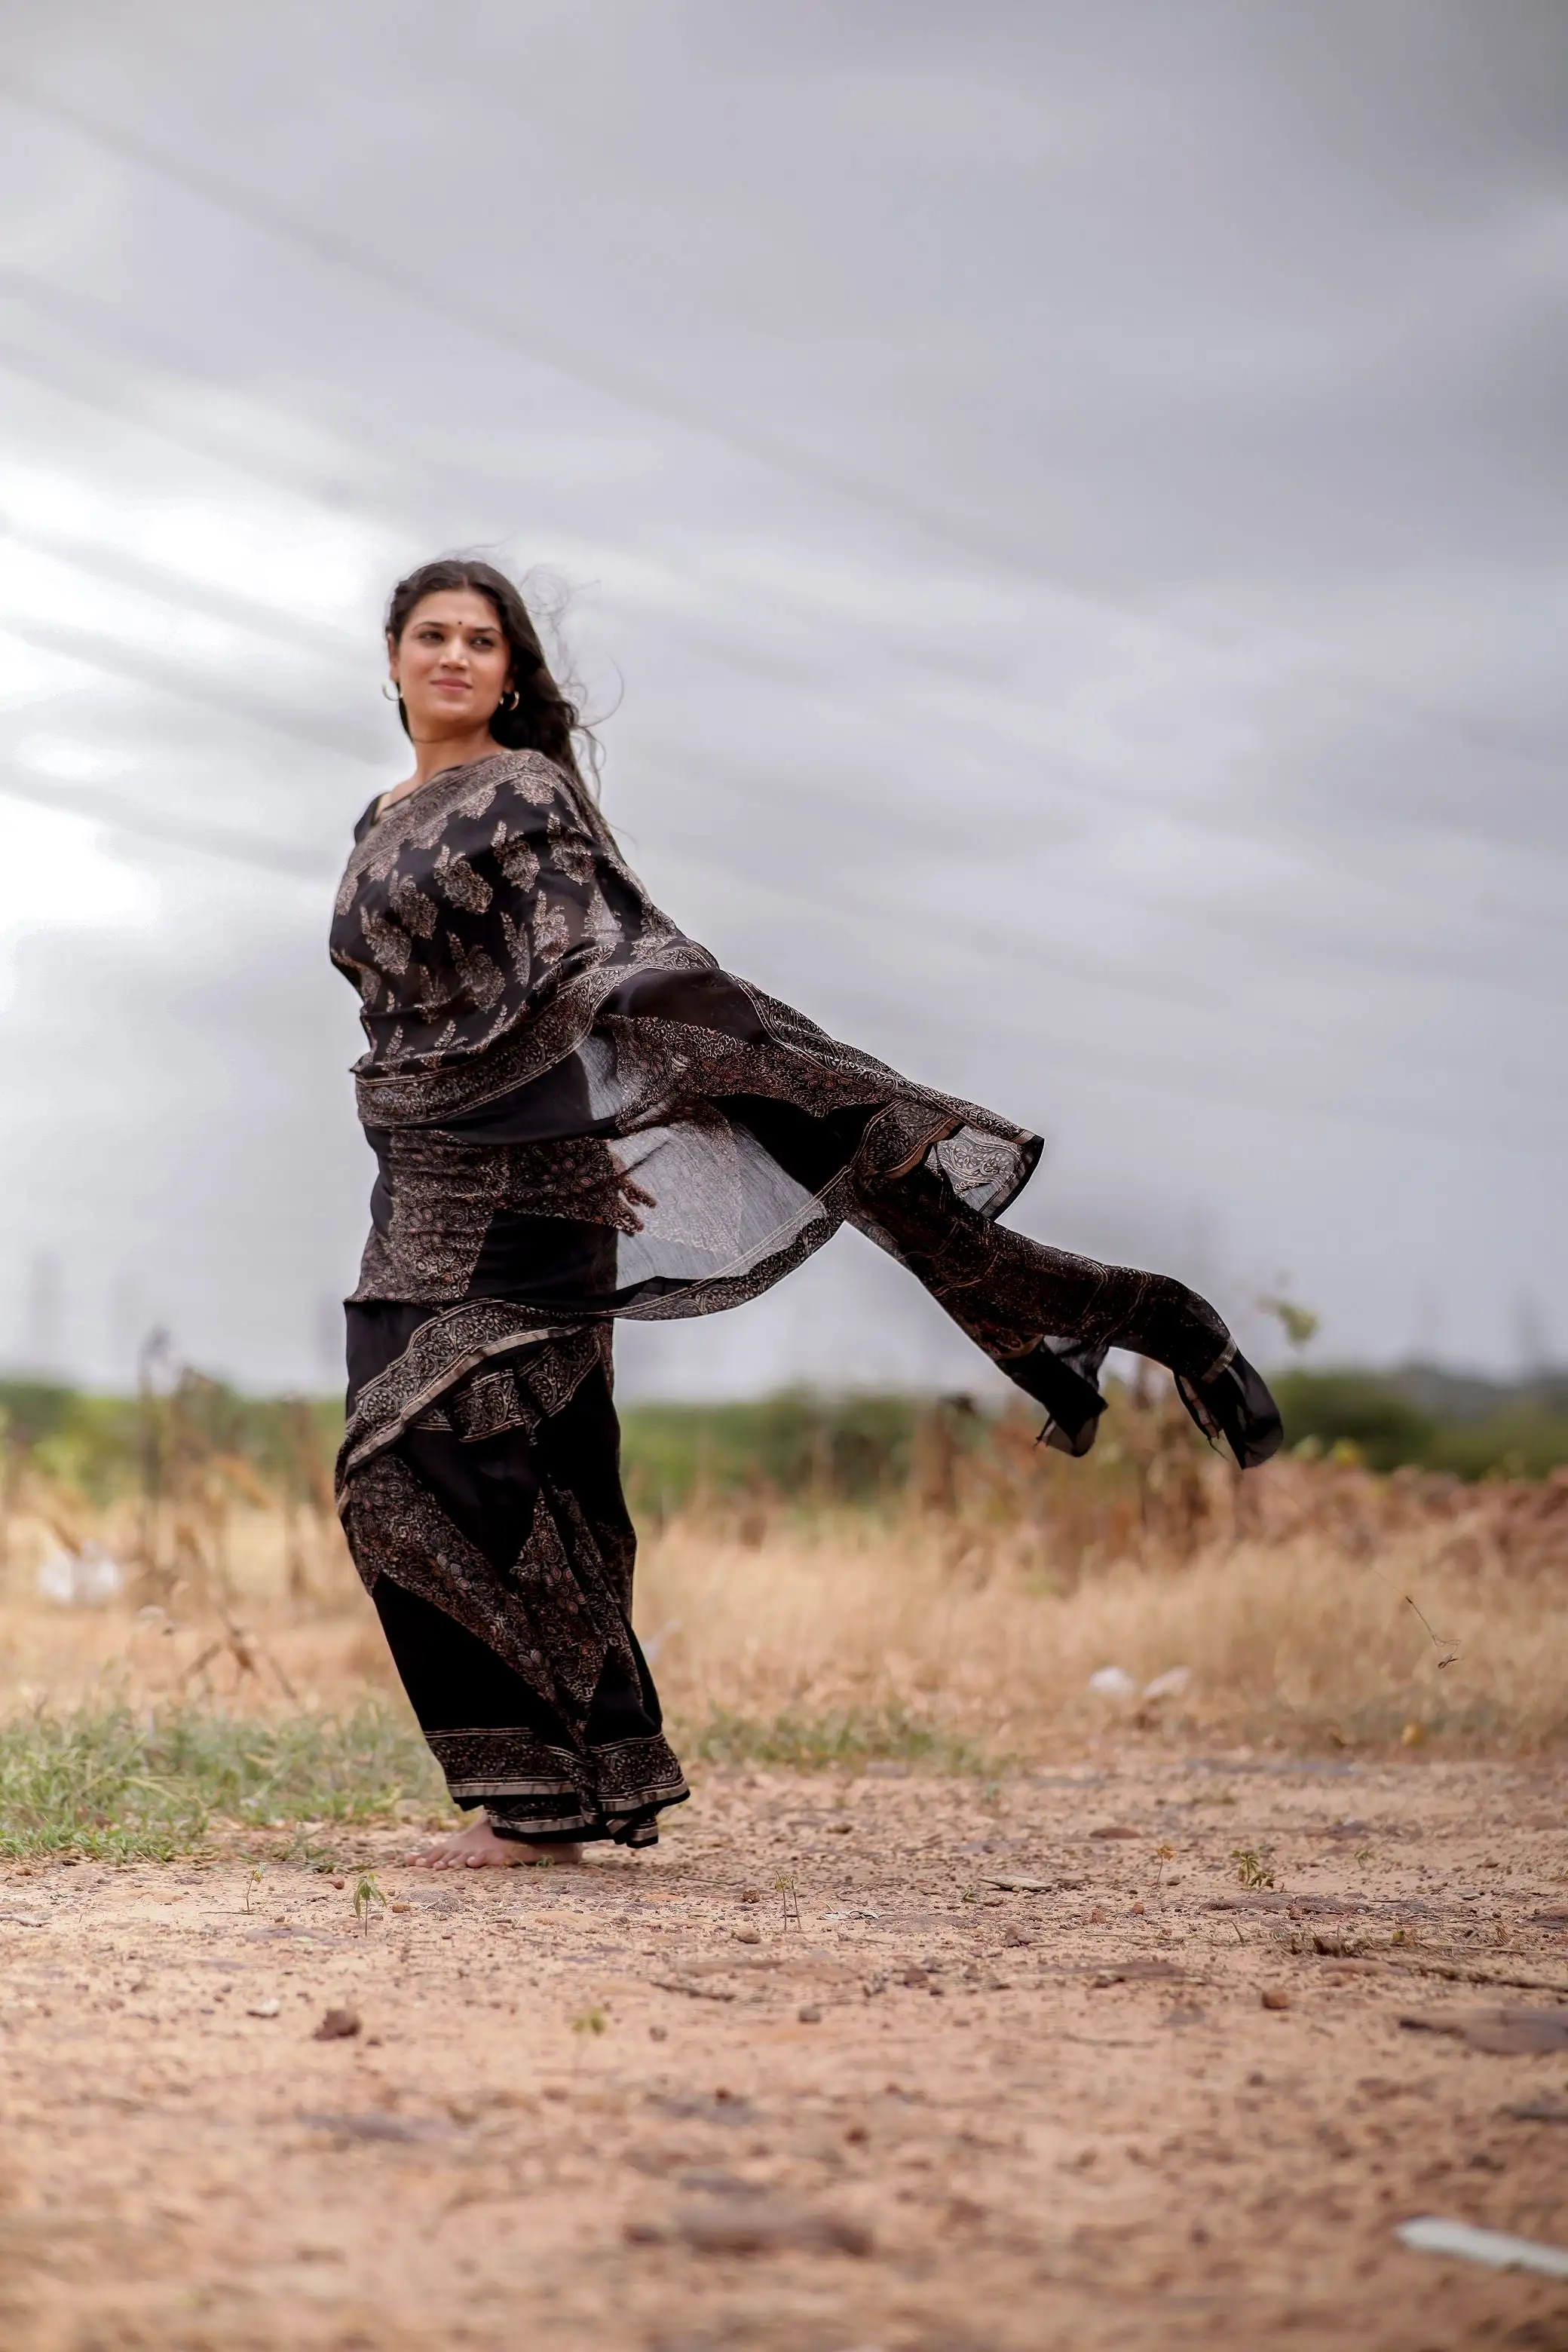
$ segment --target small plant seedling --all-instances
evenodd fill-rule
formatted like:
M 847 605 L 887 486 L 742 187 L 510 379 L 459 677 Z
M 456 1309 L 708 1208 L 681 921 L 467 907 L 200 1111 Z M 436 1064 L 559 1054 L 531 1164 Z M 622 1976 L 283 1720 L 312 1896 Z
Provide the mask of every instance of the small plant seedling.
M 1162 1843 L 1156 1850 L 1157 1862 L 1156 1890 L 1160 1887 L 1163 1881 L 1163 1869 L 1168 1862 L 1175 1858 L 1175 1848 L 1168 1843 Z
M 1373 1849 L 1368 1845 L 1356 1850 L 1354 1859 L 1357 1864 L 1365 1866 L 1373 1857 Z
M 255 1864 L 248 1873 L 244 1885 L 244 1909 L 247 1916 L 251 1915 L 253 1896 L 259 1895 L 264 1878 L 265 1864 Z
M 1237 1865 L 1238 1882 L 1245 1887 L 1251 1889 L 1273 1888 L 1276 1883 L 1275 1874 L 1269 1864 L 1268 1851 L 1246 1848 L 1232 1850 L 1230 1858 Z
M 367 1871 L 359 1875 L 353 1900 L 354 1916 L 361 1922 L 363 1931 L 367 1934 L 371 1916 L 375 1906 L 385 1909 L 387 1899 L 373 1874 Z
M 801 1927 L 802 1922 L 795 1878 L 792 1873 L 778 1875 L 774 1882 L 775 1889 L 781 1893 L 783 1912 L 783 1926 L 785 1930 Z
M 585 2037 L 599 2037 L 607 2031 L 608 2020 L 604 2008 L 595 2006 L 584 2011 L 572 2019 L 572 2030 L 574 2035 Z
M 1278 1318 L 1289 1347 L 1296 1349 L 1304 1349 L 1316 1335 L 1321 1327 L 1321 1318 L 1316 1312 L 1282 1295 L 1258 1297 L 1254 1303 L 1259 1310 Z

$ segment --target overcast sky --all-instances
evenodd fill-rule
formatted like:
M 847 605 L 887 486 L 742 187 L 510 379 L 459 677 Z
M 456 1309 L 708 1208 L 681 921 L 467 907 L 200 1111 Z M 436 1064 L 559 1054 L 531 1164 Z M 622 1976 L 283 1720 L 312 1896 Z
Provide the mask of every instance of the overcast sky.
M 1426 1355 L 1499 1370 L 1568 1348 L 1563 1056 L 1568 339 L 1568 19 L 1557 0 L 1135 0 L 728 4 L 474 0 L 465 6 L 11 0 L 0 55 L 0 1354 L 121 1381 L 155 1321 L 186 1358 L 256 1384 L 330 1383 L 371 1180 L 344 1071 L 359 1048 L 353 995 L 325 961 L 329 899 L 354 817 L 407 767 L 380 687 L 379 612 L 393 576 L 432 553 L 466 548 L 550 582 L 605 747 L 605 804 L 654 894 L 724 961 L 895 1065 L 1041 1128 L 1050 1152 L 1014 1217 L 1042 1236 L 1186 1275 L 1277 1360 L 1254 1302 L 1280 1285 L 1322 1315 L 1321 1360 Z M 632 1335 L 627 1383 L 697 1393 L 791 1378 L 956 1382 L 977 1361 L 895 1272 L 847 1240 L 765 1302 L 718 1321 Z

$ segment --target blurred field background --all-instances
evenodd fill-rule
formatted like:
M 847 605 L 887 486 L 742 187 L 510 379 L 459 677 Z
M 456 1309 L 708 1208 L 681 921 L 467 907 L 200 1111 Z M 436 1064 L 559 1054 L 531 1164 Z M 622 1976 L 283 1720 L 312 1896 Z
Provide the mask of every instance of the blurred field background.
M 444 48 L 399 11 L 25 0 L 6 13 L 0 179 L 16 228 L 0 261 L 1 1366 L 0 1495 L 0 1845 L 157 1852 L 276 1821 L 280 1837 L 443 1802 L 331 1513 L 335 1374 L 370 1171 L 343 1073 L 360 1042 L 322 929 L 357 814 L 407 772 L 380 629 L 391 582 L 438 551 L 480 551 L 526 581 L 605 751 L 605 809 L 656 898 L 723 963 L 898 1068 L 1049 1136 L 1020 1228 L 1093 1257 L 1161 1267 L 1217 1299 L 1252 1356 L 1285 1359 L 1289 1455 L 1240 1486 L 1153 1383 L 1122 1388 L 1088 1463 L 1042 1453 L 1036 1421 L 940 1393 L 984 1376 L 966 1340 L 859 1234 L 739 1314 L 626 1333 L 626 1472 L 644 1537 L 637 1612 L 686 1757 L 995 1771 L 1117 1742 L 1433 1756 L 1524 1753 L 1562 1739 L 1568 1375 L 1467 1380 L 1568 1360 L 1568 1234 L 1561 1212 L 1564 682 L 1559 404 L 1541 395 L 1561 339 L 1562 12 L 1539 8 L 823 10 L 475 7 Z M 468 235 L 430 199 L 459 157 Z
M 1075 1465 L 1039 1446 L 1037 1413 L 982 1412 L 969 1400 L 788 1393 L 744 1404 L 628 1407 L 625 1473 L 644 1538 L 636 1611 L 679 1744 L 693 1761 L 1000 1771 L 1126 1738 L 1194 1746 L 1243 1743 L 1321 1753 L 1512 1754 L 1550 1748 L 1568 1736 L 1568 1414 L 1552 1385 L 1514 1392 L 1416 1373 L 1392 1380 L 1296 1372 L 1281 1379 L 1291 1445 L 1283 1459 L 1244 1480 L 1201 1443 L 1162 1374 L 1116 1385 L 1095 1454 Z M 323 1401 L 250 1399 L 187 1370 L 117 1398 L 32 1381 L 7 1382 L 0 1510 L 0 1850 L 177 1851 L 230 1826 L 441 1815 L 446 1805 L 338 1532 L 330 1490 L 340 1412 Z

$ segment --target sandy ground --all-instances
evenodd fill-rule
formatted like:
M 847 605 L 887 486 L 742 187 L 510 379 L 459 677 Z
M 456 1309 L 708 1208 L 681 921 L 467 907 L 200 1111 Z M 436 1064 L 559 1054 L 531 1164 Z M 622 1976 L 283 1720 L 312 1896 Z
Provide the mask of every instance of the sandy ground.
M 1568 2052 L 1500 2055 L 1407 2023 L 1510 2006 L 1568 2021 L 1568 1772 L 1479 1765 L 1302 1766 L 1243 1756 L 1155 1764 L 1126 1760 L 1004 1783 L 712 1772 L 651 1855 L 597 1851 L 585 1867 L 435 1878 L 400 1867 L 390 1834 L 335 1841 L 341 1880 L 275 1864 L 247 1895 L 243 1866 L 0 1865 L 5 2140 L 0 2145 L 0 2339 L 11 2352 L 552 2345 L 674 2352 L 1010 2352 L 1065 2347 L 1568 2347 L 1568 2285 L 1406 2252 L 1394 2223 L 1427 2212 L 1568 2242 Z M 371 1864 L 391 1904 L 363 1930 L 352 1914 L 356 1867 Z M 1258 1852 L 1277 1886 L 1243 1888 L 1235 1850 Z M 329 2007 L 353 2011 L 357 2032 L 315 2038 Z

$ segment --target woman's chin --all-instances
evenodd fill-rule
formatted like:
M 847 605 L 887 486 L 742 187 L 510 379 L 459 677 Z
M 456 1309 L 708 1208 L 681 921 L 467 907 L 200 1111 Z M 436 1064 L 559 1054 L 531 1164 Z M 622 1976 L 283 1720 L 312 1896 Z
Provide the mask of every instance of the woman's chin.
M 470 704 L 458 708 L 443 705 L 424 711 L 410 713 L 416 740 L 440 741 L 469 736 L 488 723 L 488 714 L 482 718 Z

